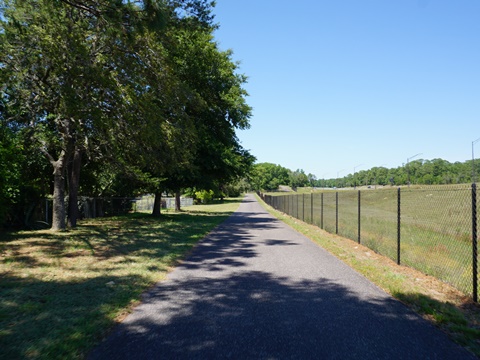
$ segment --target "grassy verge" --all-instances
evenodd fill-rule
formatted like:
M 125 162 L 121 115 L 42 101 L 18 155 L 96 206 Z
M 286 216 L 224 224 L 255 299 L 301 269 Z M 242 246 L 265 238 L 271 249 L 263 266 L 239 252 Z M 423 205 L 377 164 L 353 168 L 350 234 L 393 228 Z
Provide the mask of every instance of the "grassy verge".
M 147 214 L 132 214 L 127 216 L 83 221 L 77 229 L 61 233 L 46 231 L 25 231 L 1 235 L 0 250 L 0 358 L 11 359 L 69 359 L 82 358 L 109 330 L 116 322 L 126 315 L 139 300 L 142 293 L 157 282 L 165 278 L 170 269 L 178 263 L 194 245 L 212 229 L 226 218 L 238 207 L 240 199 L 217 205 L 193 206 L 178 214 L 171 212 L 164 213 L 161 218 L 154 218 Z
M 413 269 L 403 266 L 399 266 L 391 260 L 374 252 L 370 249 L 348 239 L 328 233 L 315 226 L 306 223 L 277 211 L 260 200 L 261 204 L 273 215 L 304 235 L 308 237 L 380 287 L 446 332 L 452 339 L 480 357 L 480 307 L 459 291 L 447 284 Z

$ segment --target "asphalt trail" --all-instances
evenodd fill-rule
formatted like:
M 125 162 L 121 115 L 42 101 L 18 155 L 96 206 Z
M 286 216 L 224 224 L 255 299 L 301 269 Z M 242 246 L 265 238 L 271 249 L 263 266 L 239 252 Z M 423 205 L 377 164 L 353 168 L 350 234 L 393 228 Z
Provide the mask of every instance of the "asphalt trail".
M 143 303 L 115 329 L 109 337 L 89 355 L 89 359 L 372 359 L 476 359 L 471 354 L 448 339 L 446 335 L 327 252 L 283 223 L 274 218 L 260 206 L 252 195 L 248 195 L 235 213 L 199 244 L 188 259 L 144 297 Z

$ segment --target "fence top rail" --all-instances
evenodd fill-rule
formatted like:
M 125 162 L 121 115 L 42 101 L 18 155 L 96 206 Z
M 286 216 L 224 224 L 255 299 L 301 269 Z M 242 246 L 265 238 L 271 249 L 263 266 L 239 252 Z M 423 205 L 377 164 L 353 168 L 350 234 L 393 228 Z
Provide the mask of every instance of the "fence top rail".
M 406 185 L 396 186 L 385 186 L 376 188 L 373 186 L 369 187 L 345 188 L 325 188 L 312 190 L 292 192 L 276 192 L 270 191 L 261 193 L 265 196 L 270 196 L 274 197 L 298 195 L 343 192 L 381 192 L 398 191 L 399 188 L 402 191 L 413 191 L 411 192 L 420 191 L 460 191 L 471 190 L 473 184 L 467 183 L 469 184 L 459 184 L 437 185 L 411 185 L 410 187 Z

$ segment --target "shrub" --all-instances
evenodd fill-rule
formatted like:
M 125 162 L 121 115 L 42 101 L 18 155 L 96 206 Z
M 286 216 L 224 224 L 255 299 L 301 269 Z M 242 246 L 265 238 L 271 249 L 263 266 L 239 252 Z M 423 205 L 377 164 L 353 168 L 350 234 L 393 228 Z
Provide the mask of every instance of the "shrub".
M 203 190 L 195 192 L 195 197 L 200 200 L 202 204 L 205 204 L 212 203 L 214 197 L 214 193 L 213 190 Z

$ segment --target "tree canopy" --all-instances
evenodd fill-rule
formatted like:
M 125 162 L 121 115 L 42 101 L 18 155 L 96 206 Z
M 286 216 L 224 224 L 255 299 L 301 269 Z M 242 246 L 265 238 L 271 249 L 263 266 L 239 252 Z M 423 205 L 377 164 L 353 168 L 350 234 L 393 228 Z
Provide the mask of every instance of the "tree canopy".
M 53 171 L 53 229 L 65 230 L 67 214 L 70 226 L 75 226 L 77 217 L 77 198 L 79 191 L 90 194 L 108 191 L 115 193 L 114 183 L 128 183 L 130 194 L 144 191 L 159 192 L 167 186 L 178 189 L 187 186 L 204 188 L 224 184 L 243 174 L 253 161 L 249 152 L 242 148 L 235 134 L 235 129 L 248 129 L 251 110 L 245 100 L 247 94 L 242 87 L 247 78 L 239 73 L 230 51 L 220 51 L 214 39 L 213 2 L 204 0 L 145 0 L 141 1 L 103 0 L 78 1 L 74 0 L 1 0 L 0 5 L 0 106 L 2 133 L 0 158 L 12 157 L 12 144 L 30 149 L 25 159 L 9 160 L 10 165 L 0 168 L 4 181 L 13 182 L 19 177 L 13 165 L 42 155 Z M 1 183 L 0 198 L 4 213 L 7 205 L 7 184 Z M 68 213 L 64 202 L 68 193 Z

